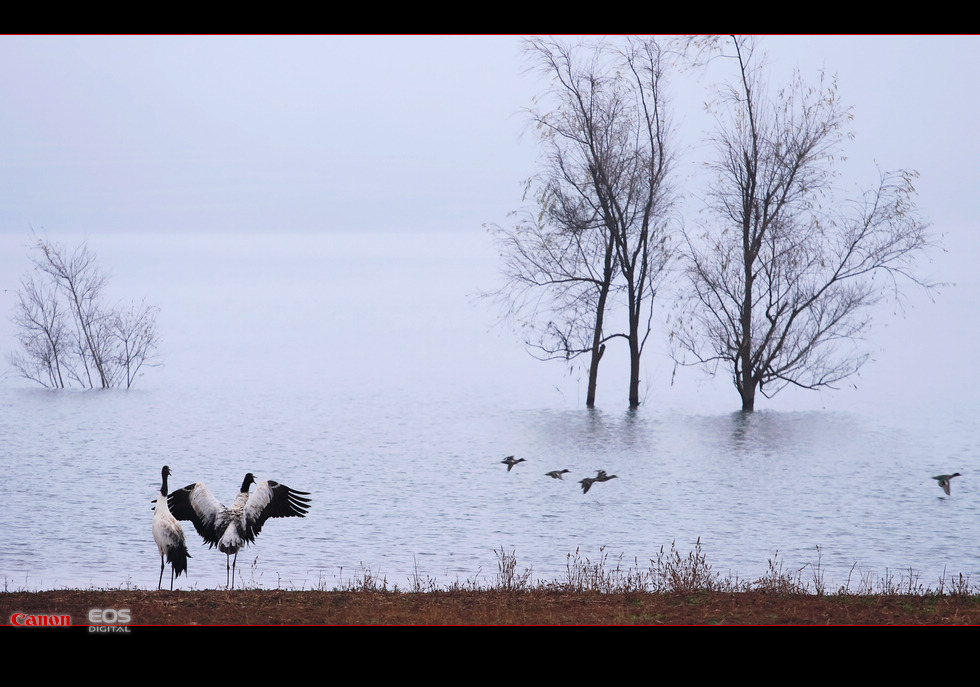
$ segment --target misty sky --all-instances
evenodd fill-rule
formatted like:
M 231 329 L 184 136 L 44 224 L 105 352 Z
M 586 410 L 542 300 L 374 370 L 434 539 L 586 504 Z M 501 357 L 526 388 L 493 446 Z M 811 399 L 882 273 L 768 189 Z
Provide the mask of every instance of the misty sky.
M 0 136 L 4 201 L 0 206 L 0 231 L 25 231 L 29 225 L 52 231 L 317 231 L 343 229 L 473 229 L 520 200 L 520 180 L 528 174 L 535 150 L 517 140 L 521 121 L 514 114 L 531 96 L 530 84 L 522 79 L 518 38 L 171 37 L 10 37 L 0 39 Z
M 523 181 L 535 171 L 538 148 L 522 111 L 543 88 L 540 77 L 526 72 L 520 37 L 33 37 L 0 37 L 0 234 L 20 252 L 34 231 L 71 244 L 74 237 L 215 232 L 454 231 L 486 243 L 485 223 L 506 224 L 508 212 L 521 208 Z M 934 340 L 907 354 L 929 365 L 895 363 L 882 369 L 918 374 L 926 386 L 936 374 L 977 381 L 955 373 L 956 361 L 971 355 L 980 325 L 972 304 L 977 248 L 975 222 L 979 214 L 980 140 L 975 131 L 980 102 L 974 69 L 980 62 L 980 37 L 829 37 L 766 37 L 773 90 L 797 67 L 814 83 L 820 68 L 838 76 L 841 98 L 855 113 L 841 184 L 874 185 L 880 169 L 918 169 L 919 208 L 947 247 L 925 271 L 958 287 L 943 296 L 942 307 L 921 311 L 892 336 L 932 328 L 947 350 L 937 353 Z M 712 84 L 730 75 L 719 62 L 706 73 L 676 75 L 670 85 L 680 158 L 678 190 L 688 193 L 710 151 L 703 139 L 710 122 L 702 107 Z M 21 274 L 21 267 L 1 275 L 6 318 Z M 0 264 L 27 266 L 23 254 L 4 256 Z M 693 211 L 683 217 L 686 224 L 698 221 Z
M 522 181 L 533 172 L 537 146 L 520 112 L 540 89 L 539 78 L 525 73 L 520 37 L 57 37 L 0 37 L 0 190 L 0 232 L 109 232 L 399 230 L 442 229 L 477 232 L 485 222 L 505 223 L 507 211 L 521 206 Z M 971 223 L 977 215 L 978 140 L 974 132 L 979 100 L 974 70 L 980 56 L 980 39 L 969 37 L 777 37 L 764 40 L 776 83 L 798 64 L 809 76 L 821 67 L 838 74 L 843 101 L 854 106 L 854 140 L 848 151 L 862 184 L 873 181 L 874 165 L 919 169 L 922 211 L 939 228 Z M 706 90 L 719 73 L 674 78 L 675 116 L 681 130 L 682 160 L 695 166 L 706 153 L 700 141 Z

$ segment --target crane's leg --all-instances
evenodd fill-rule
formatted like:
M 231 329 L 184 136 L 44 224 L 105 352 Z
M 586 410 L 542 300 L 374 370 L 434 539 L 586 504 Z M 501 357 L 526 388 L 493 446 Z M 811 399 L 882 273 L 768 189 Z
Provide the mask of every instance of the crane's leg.
M 173 565 L 172 563 L 172 568 L 171 587 L 171 591 L 173 591 L 174 577 L 174 570 Z
M 164 569 L 164 557 L 162 553 L 161 555 L 161 564 L 160 575 L 158 583 L 158 589 L 159 591 L 162 587 L 162 577 Z
M 230 579 L 231 581 L 230 572 L 230 561 L 231 559 L 230 554 L 226 554 L 226 589 L 228 589 L 230 585 Z
M 232 589 L 234 588 L 235 566 L 236 568 L 237 560 L 237 551 L 232 562 L 232 566 L 231 579 Z

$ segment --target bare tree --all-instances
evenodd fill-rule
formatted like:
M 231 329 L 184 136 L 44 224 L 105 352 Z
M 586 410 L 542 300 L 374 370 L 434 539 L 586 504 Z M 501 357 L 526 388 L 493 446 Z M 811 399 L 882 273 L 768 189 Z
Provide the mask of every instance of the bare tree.
M 126 388 L 130 387 L 144 364 L 153 364 L 159 340 L 156 324 L 156 317 L 159 310 L 143 302 L 138 306 L 134 303 L 130 307 L 115 314 L 112 320 L 111 333 L 114 340 L 115 362 L 121 376 L 125 381 Z
M 604 223 L 614 236 L 627 305 L 630 366 L 629 404 L 631 408 L 639 407 L 640 360 L 651 330 L 654 300 L 671 257 L 672 247 L 669 241 L 669 223 L 672 201 L 672 193 L 667 181 L 672 156 L 668 149 L 669 128 L 662 85 L 664 78 L 664 51 L 654 40 L 630 41 L 623 57 L 629 82 L 634 90 L 634 101 L 631 106 L 633 125 L 620 134 L 595 169 L 595 187 Z
M 18 338 L 23 351 L 11 354 L 10 361 L 13 366 L 22 376 L 45 386 L 60 388 L 65 387 L 65 377 L 70 375 L 70 370 L 64 369 L 71 359 L 70 342 L 63 313 L 56 289 L 50 285 L 40 284 L 30 276 L 22 280 L 18 303 L 13 319 L 18 331 Z
M 83 243 L 69 255 L 62 248 L 44 240 L 39 240 L 35 246 L 36 255 L 32 258 L 35 269 L 48 276 L 51 282 L 64 297 L 72 313 L 75 327 L 75 350 L 85 375 L 84 381 L 88 387 L 100 386 L 105 389 L 111 386 L 105 327 L 107 316 L 101 306 L 102 292 L 106 283 L 106 277 L 96 263 L 95 257 Z M 93 368 L 96 376 L 93 381 Z
M 788 384 L 810 389 L 832 386 L 856 372 L 867 359 L 857 340 L 870 322 L 870 307 L 889 295 L 897 295 L 900 279 L 928 287 L 913 271 L 915 260 L 932 242 L 916 211 L 913 171 L 884 172 L 875 188 L 845 202 L 835 199 L 835 167 L 852 113 L 838 101 L 835 82 L 810 86 L 796 73 L 791 84 L 774 98 L 768 96 L 751 40 L 732 36 L 729 56 L 737 67 L 737 79 L 722 95 L 722 114 L 715 140 L 718 156 L 711 168 L 717 176 L 708 201 L 713 219 L 698 236 L 688 236 L 691 310 L 674 333 L 675 342 L 698 362 L 729 365 L 745 411 L 754 410 L 757 389 L 769 398 Z
M 31 259 L 34 272 L 22 280 L 17 309 L 13 319 L 17 328 L 22 350 L 9 356 L 10 362 L 23 377 L 49 387 L 62 388 L 76 384 L 87 388 L 116 386 L 123 382 L 129 387 L 142 366 L 153 359 L 158 342 L 156 326 L 157 309 L 144 304 L 119 311 L 108 309 L 103 302 L 103 292 L 108 280 L 84 243 L 69 254 L 65 249 L 44 239 L 38 239 L 32 248 Z
M 651 328 L 653 300 L 670 255 L 665 229 L 670 197 L 665 181 L 669 164 L 660 46 L 653 40 L 628 40 L 622 49 L 605 42 L 570 47 L 554 40 L 532 39 L 525 43 L 532 65 L 552 80 L 539 108 L 528 111 L 543 148 L 543 170 L 530 184 L 539 211 L 512 229 L 496 228 L 508 282 L 502 291 L 533 335 L 525 340 L 547 358 L 568 358 L 590 354 L 587 406 L 594 406 L 599 363 L 608 341 L 619 336 L 629 341 L 631 368 L 629 398 L 631 408 L 639 405 L 640 358 Z M 627 305 L 626 331 L 606 333 L 606 311 L 618 297 Z
M 518 317 L 523 330 L 525 343 L 535 356 L 541 359 L 572 359 L 583 354 L 590 354 L 588 387 L 586 405 L 593 408 L 595 401 L 599 362 L 605 349 L 603 330 L 606 306 L 613 280 L 614 245 L 611 237 L 589 222 L 581 222 L 577 229 L 555 231 L 556 216 L 563 211 L 553 205 L 547 205 L 541 217 L 528 217 L 511 228 L 494 227 L 503 260 L 508 283 L 499 294 Z

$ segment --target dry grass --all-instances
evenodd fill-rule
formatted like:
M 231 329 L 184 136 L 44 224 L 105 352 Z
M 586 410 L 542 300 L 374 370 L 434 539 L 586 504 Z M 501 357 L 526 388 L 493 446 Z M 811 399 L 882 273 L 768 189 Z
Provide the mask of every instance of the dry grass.
M 971 625 L 980 623 L 980 597 L 956 595 L 839 595 L 785 594 L 760 591 L 636 593 L 563 592 L 538 589 L 523 592 L 485 591 L 438 591 L 426 593 L 370 591 L 297 591 L 252 589 L 239 591 L 99 591 L 67 590 L 36 592 L 10 592 L 0 594 L 0 612 L 7 626 L 13 613 L 71 615 L 73 625 L 87 625 L 87 612 L 93 608 L 129 609 L 135 626 L 189 625 L 692 625 L 884 625 Z
M 546 582 L 534 581 L 530 569 L 520 568 L 514 551 L 496 550 L 497 574 L 483 583 L 471 580 L 442 585 L 416 570 L 404 589 L 364 569 L 332 589 L 322 583 L 312 590 L 261 589 L 189 591 L 105 590 L 8 591 L 0 593 L 0 615 L 7 626 L 13 613 L 71 615 L 73 625 L 86 625 L 89 608 L 129 608 L 134 626 L 177 625 L 488 625 L 837 624 L 980 624 L 980 594 L 961 575 L 928 588 L 913 574 L 875 576 L 854 573 L 833 593 L 826 592 L 818 548 L 817 562 L 788 572 L 774 554 L 766 575 L 749 582 L 721 576 L 713 571 L 698 543 L 686 556 L 672 546 L 644 565 L 625 565 L 622 557 L 611 559 L 603 549 L 595 561 L 579 553 L 569 554 L 564 578 Z

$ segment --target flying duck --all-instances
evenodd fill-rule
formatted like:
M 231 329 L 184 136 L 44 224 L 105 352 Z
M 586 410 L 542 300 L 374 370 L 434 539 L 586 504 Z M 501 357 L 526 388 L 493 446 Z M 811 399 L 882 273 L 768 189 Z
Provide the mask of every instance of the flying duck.
M 522 458 L 520 459 L 515 459 L 513 455 L 511 455 L 502 460 L 501 463 L 508 465 L 508 473 L 518 462 L 523 462 L 527 459 Z
M 956 472 L 952 474 L 942 475 L 931 477 L 939 482 L 938 484 L 948 496 L 950 493 L 950 483 L 951 479 L 957 476 L 961 476 L 961 473 Z

